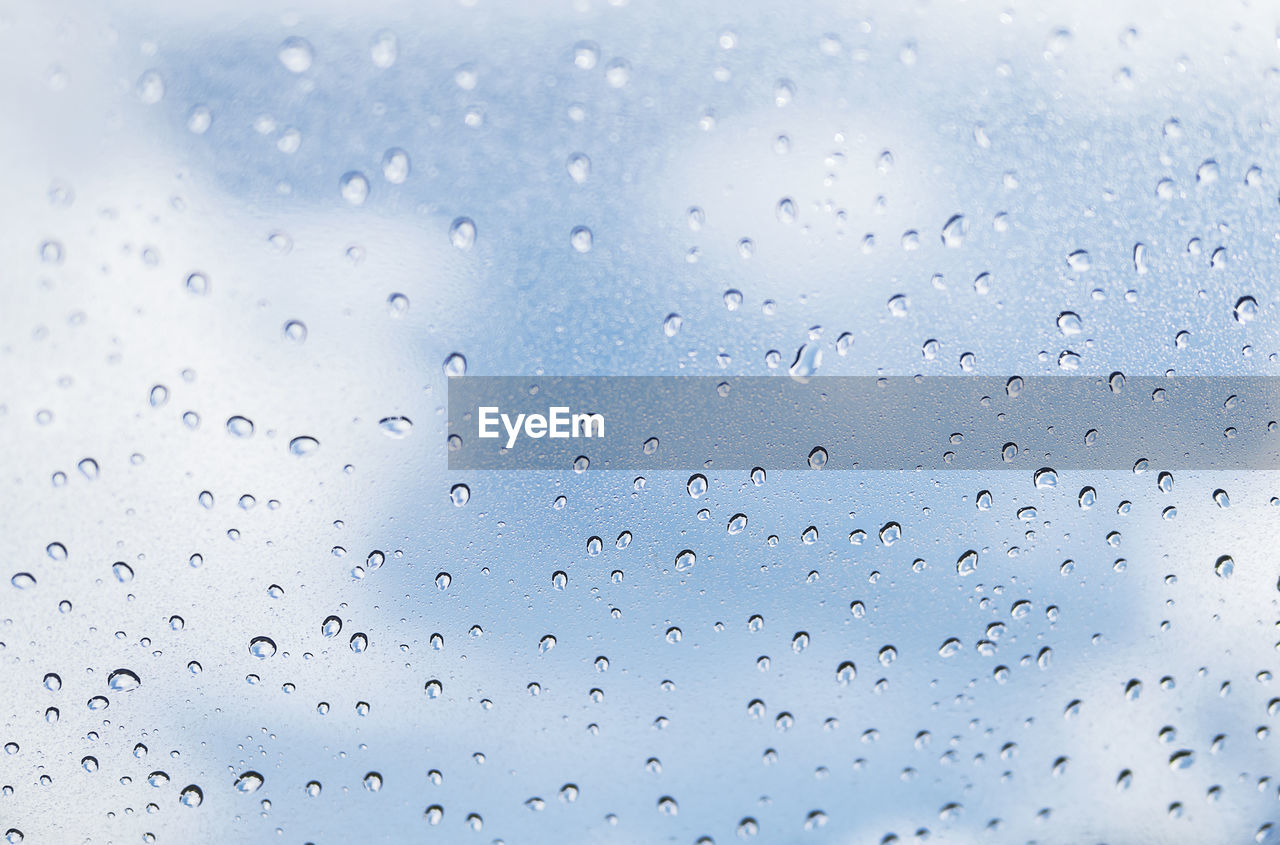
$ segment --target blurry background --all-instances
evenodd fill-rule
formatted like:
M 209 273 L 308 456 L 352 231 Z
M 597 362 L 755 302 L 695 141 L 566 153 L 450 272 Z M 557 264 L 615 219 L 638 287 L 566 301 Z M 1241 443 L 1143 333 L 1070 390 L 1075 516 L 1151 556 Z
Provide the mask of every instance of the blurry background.
M 0 539 L 0 830 L 12 842 L 854 842 L 1236 843 L 1280 837 L 1275 543 L 1280 492 L 1271 473 L 1059 472 L 1056 487 L 1036 487 L 1029 473 L 708 473 L 705 492 L 684 473 L 451 473 L 446 470 L 445 385 L 449 375 L 867 375 L 1277 375 L 1280 13 L 1273 4 L 1012 3 L 476 2 L 464 3 L 3 3 L 0 13 Z M 960 578 L 956 557 L 978 550 L 978 571 Z

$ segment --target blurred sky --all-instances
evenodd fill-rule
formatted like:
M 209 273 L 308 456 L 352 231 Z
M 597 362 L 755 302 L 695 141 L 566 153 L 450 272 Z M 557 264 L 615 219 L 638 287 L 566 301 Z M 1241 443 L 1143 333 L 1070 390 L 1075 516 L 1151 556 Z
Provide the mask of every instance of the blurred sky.
M 7 568 L 0 596 L 0 740 L 0 826 L 34 842 L 523 842 L 790 841 L 1220 843 L 1264 840 L 1280 814 L 1275 741 L 1276 489 L 1273 473 L 1060 471 L 1058 487 L 1037 490 L 1029 473 L 915 473 L 707 472 L 709 491 L 692 499 L 685 473 L 451 473 L 444 468 L 446 359 L 478 375 L 783 375 L 805 343 L 819 375 L 1276 374 L 1279 13 L 1274 5 L 913 3 L 476 3 L 311 4 L 9 3 L 0 8 L 0 216 L 0 503 Z M 126 667 L 142 680 L 134 691 L 111 690 L 108 675 Z M 978 550 L 978 572 L 959 577 L 957 555 Z M 250 795 L 232 785 L 251 769 L 266 781 Z M 260 661 L 248 649 L 262 635 L 278 652 Z M 179 802 L 188 783 L 201 787 L 200 807 Z M 228 430 L 234 415 L 253 421 L 248 437 Z M 697 551 L 693 569 L 675 569 L 680 550 Z

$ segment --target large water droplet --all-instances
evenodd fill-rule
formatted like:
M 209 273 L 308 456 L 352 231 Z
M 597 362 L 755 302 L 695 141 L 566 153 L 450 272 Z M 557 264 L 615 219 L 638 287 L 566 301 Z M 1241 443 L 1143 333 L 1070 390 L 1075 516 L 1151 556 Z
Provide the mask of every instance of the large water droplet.
M 133 671 L 126 669 L 118 669 L 111 672 L 108 677 L 108 685 L 111 690 L 118 692 L 129 692 L 137 689 L 141 683 L 139 678 Z
M 245 794 L 249 794 L 257 791 L 264 784 L 264 779 L 262 775 L 255 771 L 246 771 L 238 776 L 234 782 L 234 788 L 239 792 Z
M 1242 296 L 1236 303 L 1233 309 L 1233 315 L 1236 321 L 1242 324 L 1246 324 L 1250 322 L 1257 316 L 1259 309 L 1258 305 L 1254 297 L 1250 296 Z
M 192 784 L 183 788 L 179 797 L 180 803 L 185 806 L 194 808 L 200 806 L 203 801 L 203 793 L 199 786 Z
M 460 377 L 465 375 L 467 370 L 467 362 L 465 357 L 459 353 L 451 353 L 445 360 L 443 364 L 443 371 L 446 377 Z
M 269 658 L 275 655 L 277 650 L 276 645 L 272 639 L 264 636 L 260 636 L 252 639 L 249 645 L 249 652 L 255 657 L 261 659 Z
M 291 440 L 289 444 L 289 449 L 292 454 L 296 456 L 303 456 L 308 455 L 314 452 L 318 449 L 320 444 L 318 440 L 309 436 L 299 436 Z

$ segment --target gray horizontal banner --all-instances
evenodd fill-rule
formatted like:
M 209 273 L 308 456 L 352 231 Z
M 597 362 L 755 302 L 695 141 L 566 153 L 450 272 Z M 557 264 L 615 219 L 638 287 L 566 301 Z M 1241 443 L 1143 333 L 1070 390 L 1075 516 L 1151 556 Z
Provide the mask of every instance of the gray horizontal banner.
M 1265 377 L 1126 377 L 1116 374 L 1110 377 L 815 377 L 804 381 L 788 377 L 456 377 L 448 380 L 449 469 L 454 470 L 677 470 L 700 469 L 942 470 L 1131 469 L 1147 464 L 1154 469 L 1280 469 L 1280 379 Z

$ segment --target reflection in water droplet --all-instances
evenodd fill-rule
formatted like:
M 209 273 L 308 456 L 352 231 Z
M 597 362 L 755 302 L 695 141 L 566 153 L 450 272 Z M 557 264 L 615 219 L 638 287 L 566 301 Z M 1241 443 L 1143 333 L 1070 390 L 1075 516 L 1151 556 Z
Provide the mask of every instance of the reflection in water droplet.
M 1056 472 L 1051 468 L 1041 468 L 1035 472 L 1033 476 L 1034 486 L 1041 489 L 1053 488 L 1057 487 L 1058 479 Z
M 469 217 L 459 217 L 452 222 L 449 232 L 450 243 L 458 249 L 465 251 L 470 250 L 476 241 L 477 231 L 476 225 Z
M 246 771 L 237 777 L 234 782 L 234 786 L 237 791 L 244 794 L 252 793 L 258 790 L 264 783 L 264 779 L 262 775 L 255 771 Z
M 241 438 L 246 438 L 251 436 L 254 432 L 255 428 L 253 422 L 242 416 L 237 415 L 229 418 L 226 424 L 227 431 L 234 436 Z
M 384 154 L 382 163 L 384 179 L 391 184 L 401 184 L 405 182 L 411 171 L 411 166 L 408 154 L 404 150 L 397 148 L 390 148 Z
M 289 449 L 292 454 L 296 456 L 303 456 L 311 454 L 319 448 L 319 441 L 312 437 L 308 436 L 301 436 L 292 439 L 289 444 Z
M 968 223 L 963 215 L 954 215 L 944 224 L 941 235 L 942 242 L 946 247 L 957 248 L 961 246 L 968 231 Z
M 267 637 L 263 636 L 259 636 L 252 639 L 249 645 L 249 652 L 255 657 L 261 659 L 269 658 L 275 655 L 277 650 L 274 641 Z
M 141 684 L 139 677 L 133 671 L 126 669 L 117 669 L 110 673 L 108 677 L 108 685 L 111 690 L 118 692 L 129 692 L 138 688 Z
M 1246 324 L 1250 322 L 1257 316 L 1259 309 L 1258 305 L 1254 297 L 1250 296 L 1242 296 L 1236 303 L 1233 309 L 1233 315 L 1236 321 L 1242 324 Z
M 350 204 L 354 206 L 360 206 L 366 201 L 370 188 L 368 180 L 361 172 L 351 171 L 344 174 L 340 180 L 340 191 L 343 198 Z
M 278 59 L 288 70 L 296 74 L 305 73 L 312 65 L 314 54 L 313 49 L 309 42 L 299 37 L 289 37 L 281 45 L 278 52 Z
M 443 370 L 446 377 L 456 377 L 465 376 L 467 369 L 467 362 L 465 357 L 461 354 L 456 352 L 449 355 L 445 360 L 443 364 Z
M 687 491 L 690 497 L 694 499 L 698 499 L 707 492 L 708 486 L 707 478 L 701 474 L 694 474 L 688 480 L 686 486 Z

